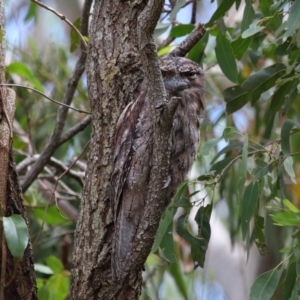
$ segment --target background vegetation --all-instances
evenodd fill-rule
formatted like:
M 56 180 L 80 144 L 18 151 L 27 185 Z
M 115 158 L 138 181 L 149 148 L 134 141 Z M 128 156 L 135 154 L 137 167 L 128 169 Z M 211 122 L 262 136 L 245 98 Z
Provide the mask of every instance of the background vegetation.
M 219 288 L 216 280 L 206 272 L 197 270 L 193 272 L 193 267 L 204 267 L 208 243 L 215 226 L 209 223 L 212 215 L 220 220 L 223 227 L 228 230 L 233 248 L 238 244 L 245 250 L 241 266 L 247 269 L 246 263 L 252 256 L 254 244 L 265 259 L 255 257 L 256 262 L 255 273 L 256 280 L 245 299 L 297 299 L 300 289 L 298 279 L 300 275 L 299 263 L 300 255 L 298 227 L 300 223 L 299 195 L 300 166 L 299 85 L 300 60 L 299 53 L 300 1 L 282 1 L 278 0 L 242 1 L 226 0 L 215 2 L 206 7 L 204 1 L 177 1 L 166 3 L 155 33 L 159 56 L 166 55 L 185 36 L 191 32 L 197 22 L 204 22 L 199 16 L 199 8 L 208 12 L 215 9 L 210 19 L 206 21 L 207 32 L 187 56 L 202 65 L 206 73 L 207 91 L 205 102 L 206 110 L 201 121 L 201 143 L 196 162 L 189 180 L 182 184 L 173 202 L 163 216 L 153 250 L 147 261 L 142 299 L 171 299 L 232 299 L 226 286 Z M 86 151 L 81 155 L 89 139 L 90 130 L 87 124 L 83 130 L 57 148 L 50 161 L 23 196 L 28 213 L 40 299 L 65 299 L 69 291 L 69 281 L 73 236 L 86 165 Z M 69 38 L 66 34 L 62 42 L 54 41 L 43 44 L 31 37 L 23 41 L 23 45 L 7 44 L 6 77 L 10 83 L 33 88 L 58 101 L 62 99 L 66 85 L 72 73 L 79 43 L 78 36 L 68 29 Z M 15 87 L 17 94 L 17 107 L 14 126 L 14 152 L 21 183 L 47 143 L 56 121 L 57 105 L 30 89 Z M 33 29 L 38 24 L 41 11 L 35 3 L 23 2 L 7 11 L 9 24 L 14 10 L 24 23 Z M 82 111 L 90 111 L 84 75 L 77 87 L 71 106 Z M 70 110 L 65 127 L 66 132 L 84 120 L 86 113 Z M 60 30 L 64 31 L 64 23 L 58 19 Z M 224 265 L 219 265 L 219 270 L 225 269 Z M 78 27 L 79 21 L 72 20 Z M 26 14 L 19 13 L 26 8 Z M 72 169 L 66 170 L 73 163 Z

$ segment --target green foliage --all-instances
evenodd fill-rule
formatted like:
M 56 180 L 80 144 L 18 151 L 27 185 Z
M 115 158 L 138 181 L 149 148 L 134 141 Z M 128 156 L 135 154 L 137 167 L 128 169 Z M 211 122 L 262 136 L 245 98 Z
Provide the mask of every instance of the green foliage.
M 211 234 L 210 219 L 214 204 L 226 198 L 228 217 L 224 222 L 228 229 L 233 243 L 244 243 L 249 255 L 250 245 L 255 243 L 262 256 L 270 250 L 270 240 L 279 238 L 270 232 L 269 219 L 279 229 L 285 246 L 283 250 L 271 248 L 278 255 L 283 254 L 276 267 L 258 277 L 251 289 L 250 299 L 270 299 L 280 293 L 280 299 L 297 299 L 300 288 L 298 281 L 300 274 L 300 235 L 298 229 L 300 222 L 299 198 L 300 160 L 299 131 L 300 117 L 300 84 L 299 80 L 300 64 L 299 16 L 300 1 L 260 0 L 258 6 L 247 0 L 239 22 L 231 24 L 229 9 L 240 8 L 241 0 L 218 0 L 218 7 L 206 25 L 207 31 L 189 52 L 188 57 L 202 65 L 205 71 L 207 84 L 206 106 L 207 114 L 201 121 L 201 141 L 196 164 L 197 173 L 194 179 L 183 183 L 161 219 L 158 231 L 147 266 L 146 278 L 150 277 L 144 289 L 143 299 L 154 299 L 166 276 L 172 277 L 171 291 L 183 299 L 194 299 L 193 288 L 196 273 L 183 274 L 182 264 L 189 270 L 204 266 L 206 252 Z M 65 200 L 74 210 L 78 210 L 82 184 L 68 174 L 61 180 L 54 197 L 52 197 L 54 182 L 63 171 L 50 163 L 38 178 L 52 185 L 33 184 L 24 196 L 29 216 L 31 236 L 34 242 L 34 249 L 40 299 L 66 299 L 69 287 L 69 261 L 71 251 L 66 240 L 71 240 L 76 220 L 57 208 L 55 201 Z M 80 41 L 77 34 L 70 30 L 70 45 L 38 45 L 29 39 L 27 49 L 10 49 L 15 58 L 6 68 L 7 78 L 42 91 L 56 100 L 62 101 L 72 70 L 73 63 Z M 19 129 L 14 138 L 15 159 L 17 164 L 43 151 L 56 121 L 57 106 L 40 96 L 26 89 L 17 89 L 17 101 L 16 121 Z M 161 35 L 169 37 L 173 44 L 163 44 L 158 53 L 159 57 L 165 55 L 178 43 L 177 39 L 187 35 L 196 27 L 185 18 L 185 25 L 177 21 L 177 15 L 188 2 L 179 0 L 173 7 L 167 5 L 154 33 L 155 38 Z M 53 157 L 67 165 L 79 154 L 89 138 L 90 128 L 58 147 Z M 9 248 L 13 255 L 20 258 L 27 244 L 28 233 L 15 230 L 14 238 L 6 234 Z M 89 111 L 85 81 L 80 81 L 72 101 L 72 106 Z M 69 110 L 65 127 L 66 131 L 86 116 Z M 25 20 L 36 20 L 38 16 L 36 5 L 30 3 Z M 189 269 L 181 250 L 187 243 L 190 247 L 189 258 L 194 266 Z M 221 97 L 226 106 L 217 118 L 211 117 L 219 106 Z M 11 217 L 3 221 L 13 223 L 8 228 L 18 228 Z M 80 18 L 74 22 L 75 27 L 80 28 Z M 26 168 L 20 171 L 21 181 L 26 172 Z M 85 171 L 77 165 L 73 170 L 80 172 Z M 86 154 L 81 159 L 81 163 L 86 164 Z M 217 63 L 221 72 L 214 67 Z M 59 256 L 68 258 L 59 260 Z M 13 241 L 14 247 L 9 245 Z
M 8 248 L 13 257 L 17 259 L 17 260 L 21 260 L 23 256 L 23 254 L 28 244 L 29 238 L 29 234 L 28 230 L 27 225 L 24 220 L 20 215 L 15 214 L 8 217 L 3 217 L 3 225 L 4 233 Z
M 59 259 L 54 256 L 50 256 L 46 258 L 46 263 L 47 265 L 43 267 L 40 264 L 35 270 L 44 274 L 53 274 L 47 278 L 37 278 L 38 295 L 39 299 L 52 300 L 52 299 L 65 300 L 69 292 L 70 280 L 70 272 L 64 270 L 63 266 Z M 50 268 L 51 272 L 48 272 Z

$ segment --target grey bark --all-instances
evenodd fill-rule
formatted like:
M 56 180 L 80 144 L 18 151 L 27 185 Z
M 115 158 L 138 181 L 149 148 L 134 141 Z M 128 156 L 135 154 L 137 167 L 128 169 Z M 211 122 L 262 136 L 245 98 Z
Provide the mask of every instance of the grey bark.
M 141 270 L 151 248 L 164 207 L 166 194 L 163 188 L 163 182 L 167 179 L 170 152 L 168 148 L 168 142 L 172 125 L 172 115 L 163 113 L 156 107 L 162 108 L 166 105 L 165 92 L 158 64 L 155 46 L 152 39 L 152 34 L 161 11 L 163 1 L 137 1 L 99 0 L 95 3 L 90 30 L 87 63 L 88 89 L 91 107 L 92 129 L 89 158 L 83 195 L 75 235 L 75 241 L 74 245 L 71 294 L 71 299 L 138 299 L 142 283 L 141 272 L 131 273 L 127 281 L 122 285 L 118 285 L 112 280 L 111 267 L 111 244 L 114 227 L 109 195 L 115 127 L 118 119 L 125 106 L 136 97 L 138 87 L 143 78 L 142 65 L 148 84 L 148 91 L 149 97 L 153 102 L 150 112 L 155 123 L 155 133 L 153 139 L 155 153 L 153 159 L 154 163 L 151 173 L 147 203 L 153 203 L 145 208 L 145 218 L 144 223 L 147 230 L 141 233 L 147 249 L 146 253 L 141 253 L 143 260 L 137 259 Z M 184 49 L 180 53 L 183 57 L 188 50 Z

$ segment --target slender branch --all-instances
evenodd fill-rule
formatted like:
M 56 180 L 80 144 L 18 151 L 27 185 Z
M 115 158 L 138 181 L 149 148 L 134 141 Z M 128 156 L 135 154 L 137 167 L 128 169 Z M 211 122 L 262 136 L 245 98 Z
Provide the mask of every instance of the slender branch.
M 64 143 L 68 140 L 72 138 L 74 136 L 79 132 L 85 129 L 91 122 L 91 115 L 87 116 L 80 122 L 61 135 L 59 142 L 60 145 Z
M 43 93 L 33 88 L 26 86 L 18 84 L 0 84 L 0 86 L 7 86 L 14 87 L 12 86 L 23 88 L 27 88 L 25 89 L 31 90 L 41 95 L 52 102 L 53 102 L 59 105 L 64 106 L 70 109 L 80 113 L 90 114 L 91 113 L 80 109 L 78 109 L 74 108 L 61 102 L 55 100 L 47 96 Z
M 204 35 L 206 31 L 204 24 L 200 23 L 201 24 L 198 24 L 187 38 L 177 47 L 169 53 L 169 56 L 180 57 L 184 57 L 192 48 Z
M 60 171 L 68 171 L 68 175 L 73 178 L 77 181 L 82 185 L 83 185 L 83 179 L 85 172 L 80 171 L 80 172 L 69 169 L 70 168 L 57 159 L 53 157 L 51 157 L 49 161 L 49 164 L 53 166 Z M 38 159 L 40 155 L 37 154 L 33 156 L 26 158 L 17 165 L 16 168 L 17 172 L 19 173 L 26 168 L 31 165 Z
M 157 48 L 158 48 L 158 50 L 162 49 L 166 47 L 172 43 L 175 39 L 174 37 L 170 37 L 170 36 L 164 40 L 161 44 L 159 44 Z
M 31 0 L 31 1 L 44 8 L 50 11 L 56 15 L 62 20 L 64 21 L 76 32 L 80 39 L 84 48 L 84 50 L 87 50 L 87 44 L 83 36 L 78 29 L 74 26 L 72 22 L 68 20 L 65 16 L 61 14 L 54 9 L 37 0 Z
M 57 119 L 54 130 L 49 141 L 41 154 L 40 158 L 35 163 L 30 170 L 26 175 L 22 184 L 23 193 L 29 188 L 29 187 L 38 175 L 43 169 L 54 152 L 60 145 L 59 141 L 62 133 L 67 116 L 68 111 L 68 107 L 60 106 L 58 110 Z M 75 92 L 80 78 L 84 71 L 85 67 L 86 56 L 86 52 L 84 50 L 80 56 L 77 62 L 73 75 L 70 79 L 62 103 L 69 105 L 72 101 Z M 84 4 L 82 19 L 82 28 L 86 31 L 89 15 L 90 14 L 86 12 L 91 10 L 92 1 L 87 0 Z
M 84 148 L 77 158 L 73 161 L 69 167 L 58 177 L 55 183 L 53 193 L 55 193 L 57 186 L 60 181 L 64 175 L 68 173 L 70 170 L 76 163 L 85 152 L 87 150 L 90 143 L 90 141 L 88 141 L 88 142 L 84 147 Z
M 197 23 L 196 22 L 196 18 L 197 4 L 197 0 L 193 0 L 191 1 L 192 3 L 192 8 L 191 19 L 190 23 L 193 24 Z

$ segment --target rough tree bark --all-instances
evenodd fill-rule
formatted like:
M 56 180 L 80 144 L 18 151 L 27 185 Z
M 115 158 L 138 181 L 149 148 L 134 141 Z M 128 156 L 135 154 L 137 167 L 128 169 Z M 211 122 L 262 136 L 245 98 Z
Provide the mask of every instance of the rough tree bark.
M 27 223 L 26 212 L 22 202 L 22 195 L 17 174 L 15 168 L 12 152 L 12 126 L 15 108 L 15 94 L 13 90 L 4 87 L 0 87 L 0 177 L 0 217 L 6 216 L 7 217 L 13 214 L 20 214 Z M 16 261 L 9 251 L 7 247 L 3 231 L 2 221 L 0 223 L 0 255 L 1 259 L 0 276 L 0 299 L 13 299 L 17 300 L 32 299 L 37 299 L 37 293 L 31 246 L 29 242 L 21 261 Z M 0 0 L 0 30 L 1 34 L 0 55 L 0 83 L 5 84 L 5 28 L 4 1 Z
M 86 180 L 76 229 L 73 262 L 71 295 L 72 299 L 114 299 L 115 295 L 119 293 L 111 279 L 110 257 L 113 228 L 113 220 L 108 195 L 110 178 L 112 166 L 113 141 L 115 126 L 119 116 L 124 108 L 134 97 L 137 88 L 142 79 L 138 45 L 138 39 L 136 29 L 139 15 L 145 6 L 144 2 L 140 3 L 137 1 L 99 0 L 95 1 L 89 35 L 89 44 L 87 68 L 89 94 L 92 114 L 92 133 Z M 138 290 L 124 288 L 123 299 L 135 299 L 138 295 Z
M 113 230 L 113 219 L 109 196 L 109 189 L 112 166 L 113 142 L 115 126 L 120 115 L 127 104 L 134 99 L 137 92 L 137 88 L 144 75 L 148 83 L 148 94 L 153 103 L 151 110 L 155 124 L 153 168 L 151 172 L 149 188 L 150 192 L 144 214 L 144 230 L 141 234 L 143 241 L 149 249 L 136 258 L 141 270 L 151 248 L 162 212 L 164 208 L 165 198 L 163 183 L 167 178 L 169 158 L 168 140 L 172 125 L 170 114 L 162 114 L 159 108 L 163 108 L 166 104 L 164 88 L 158 64 L 155 46 L 152 39 L 152 34 L 161 11 L 163 1 L 159 0 L 140 1 L 96 0 L 94 7 L 90 29 L 87 63 L 88 89 L 92 114 L 92 132 L 88 164 L 82 201 L 75 234 L 75 241 L 73 259 L 71 299 L 138 299 L 142 285 L 141 271 L 130 274 L 127 282 L 120 286 L 112 281 L 111 270 L 111 245 Z M 199 40 L 199 35 L 189 47 Z M 182 50 L 181 56 L 185 55 L 188 51 Z

